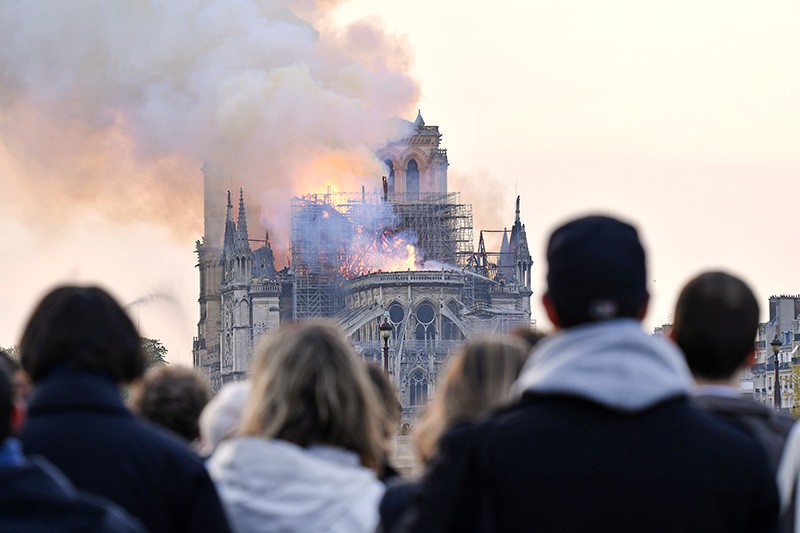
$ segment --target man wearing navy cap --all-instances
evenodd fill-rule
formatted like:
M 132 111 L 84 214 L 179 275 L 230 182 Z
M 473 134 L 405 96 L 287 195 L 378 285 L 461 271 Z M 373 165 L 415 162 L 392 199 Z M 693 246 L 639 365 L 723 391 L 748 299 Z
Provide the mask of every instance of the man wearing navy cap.
M 542 302 L 557 332 L 540 342 L 515 386 L 520 401 L 476 426 L 457 425 L 441 442 L 441 452 L 424 479 L 416 504 L 402 526 L 413 531 L 537 531 L 552 532 L 591 531 L 704 532 L 775 531 L 778 510 L 777 493 L 764 452 L 750 436 L 696 409 L 688 398 L 693 380 L 680 351 L 667 340 L 646 335 L 641 326 L 648 302 L 645 254 L 635 227 L 607 216 L 591 216 L 574 220 L 553 231 L 547 248 L 548 286 Z

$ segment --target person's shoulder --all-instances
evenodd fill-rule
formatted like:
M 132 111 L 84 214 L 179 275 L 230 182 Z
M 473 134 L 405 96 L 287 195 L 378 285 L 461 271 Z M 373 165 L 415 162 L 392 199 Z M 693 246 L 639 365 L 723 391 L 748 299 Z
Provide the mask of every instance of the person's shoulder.
M 184 470 L 199 472 L 205 472 L 205 467 L 202 460 L 186 441 L 176 435 L 145 420 L 134 418 L 131 427 L 131 433 L 136 435 L 136 437 L 142 445 L 142 451 L 147 450 L 154 460 L 160 459 L 169 463 L 172 469 L 180 468 Z
M 13 494 L 4 494 L 2 499 L 5 503 L 0 509 L 0 530 L 65 531 L 85 531 L 133 533 L 146 531 L 143 525 L 126 511 L 114 503 L 100 496 L 78 491 L 56 467 L 41 457 L 34 457 L 28 459 L 18 467 L 3 468 L 3 486 L 13 491 Z M 32 509 L 29 514 L 20 509 Z M 4 512 L 13 506 L 10 513 Z
M 86 524 L 86 530 L 101 532 L 137 533 L 148 531 L 135 517 L 117 505 L 96 495 L 80 492 L 76 497 L 75 501 L 79 505 L 78 512 L 87 519 L 93 517 L 92 522 Z M 89 510 L 84 512 L 81 508 Z
M 396 480 L 388 484 L 379 505 L 379 512 L 381 525 L 383 531 L 392 531 L 403 515 L 411 506 L 414 495 L 419 490 L 420 484 L 418 481 L 410 480 Z
M 686 431 L 690 433 L 697 444 L 715 450 L 715 456 L 722 462 L 741 462 L 742 466 L 738 470 L 742 472 L 762 470 L 768 474 L 771 470 L 766 453 L 762 444 L 752 433 L 728 421 L 713 412 L 697 407 L 692 401 L 682 413 Z

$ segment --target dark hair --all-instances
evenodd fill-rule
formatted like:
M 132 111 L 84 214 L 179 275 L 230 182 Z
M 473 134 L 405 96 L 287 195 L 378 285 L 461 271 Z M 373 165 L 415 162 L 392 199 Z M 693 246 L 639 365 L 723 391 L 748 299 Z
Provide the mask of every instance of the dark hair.
M 159 366 L 148 371 L 133 392 L 131 404 L 133 410 L 145 418 L 184 437 L 190 442 L 199 437 L 199 418 L 203 409 L 211 398 L 209 387 L 202 375 L 193 368 L 174 366 Z
M 63 286 L 55 289 L 42 299 L 27 324 L 20 345 L 22 366 L 34 382 L 41 380 L 58 364 L 65 363 L 84 370 L 103 373 L 118 381 L 130 381 L 142 375 L 145 368 L 145 362 L 136 328 L 122 307 L 105 291 L 96 287 Z
M 573 220 L 556 229 L 550 236 L 547 251 L 548 270 L 547 275 L 548 288 L 547 293 L 558 315 L 562 327 L 569 327 L 590 322 L 623 317 L 638 318 L 647 301 L 645 253 L 635 227 L 611 217 L 594 215 Z
M 684 288 L 680 294 L 676 307 L 672 335 L 678 346 L 682 349 L 692 373 L 698 377 L 710 379 L 725 379 L 731 377 L 744 362 L 753 349 L 759 320 L 759 305 L 752 291 L 744 281 L 724 272 L 708 272 L 695 277 Z
M 0 367 L 0 445 L 11 435 L 11 422 L 14 405 L 14 394 L 12 384 L 12 375 L 8 370 L 7 365 L 3 364 Z M 12 360 L 4 351 L 0 350 L 3 359 Z

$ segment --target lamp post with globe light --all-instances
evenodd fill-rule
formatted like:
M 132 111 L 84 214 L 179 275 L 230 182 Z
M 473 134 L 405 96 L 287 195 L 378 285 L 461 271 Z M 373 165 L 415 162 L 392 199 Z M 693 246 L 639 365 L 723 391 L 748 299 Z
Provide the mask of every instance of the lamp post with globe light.
M 776 410 L 781 411 L 781 395 L 779 377 L 779 354 L 782 347 L 782 343 L 778 336 L 777 331 L 773 339 L 770 343 L 774 356 L 775 373 L 774 384 L 774 406 Z

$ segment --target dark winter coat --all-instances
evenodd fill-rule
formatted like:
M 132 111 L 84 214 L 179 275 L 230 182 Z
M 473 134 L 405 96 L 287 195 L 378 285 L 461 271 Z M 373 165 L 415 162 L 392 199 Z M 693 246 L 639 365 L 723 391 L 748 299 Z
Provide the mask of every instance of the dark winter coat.
M 777 413 L 774 409 L 749 399 L 739 397 L 700 393 L 694 397 L 695 404 L 735 426 L 744 430 L 754 437 L 761 445 L 766 453 L 773 473 L 777 478 L 777 472 L 784 450 L 787 438 L 795 423 L 795 419 L 789 416 Z M 782 513 L 778 531 L 792 531 L 795 512 L 794 505 L 789 505 Z
M 782 455 L 785 442 L 795 422 L 793 418 L 778 413 L 772 408 L 756 402 L 750 399 L 709 394 L 699 394 L 694 397 L 695 404 L 753 435 L 766 451 L 774 474 L 776 473 Z
M 0 531 L 27 533 L 61 533 L 90 531 L 100 533 L 142 533 L 146 531 L 140 523 L 121 508 L 97 497 L 78 492 L 65 477 L 46 461 L 35 458 L 18 465 L 0 466 Z
M 777 492 L 766 456 L 754 438 L 694 407 L 687 395 L 692 381 L 680 352 L 665 342 L 645 335 L 634 321 L 614 321 L 568 330 L 543 341 L 516 385 L 522 397 L 517 404 L 474 426 L 457 426 L 440 442 L 440 452 L 423 481 L 412 511 L 402 525 L 411 531 L 674 532 L 740 532 L 775 531 L 778 513 Z
M 106 377 L 61 367 L 39 382 L 29 402 L 27 422 L 20 437 L 26 454 L 43 456 L 57 466 L 78 488 L 110 499 L 127 510 L 153 532 L 196 531 L 229 531 L 227 521 L 215 488 L 202 463 L 185 444 L 135 417 L 125 408 L 116 384 Z

